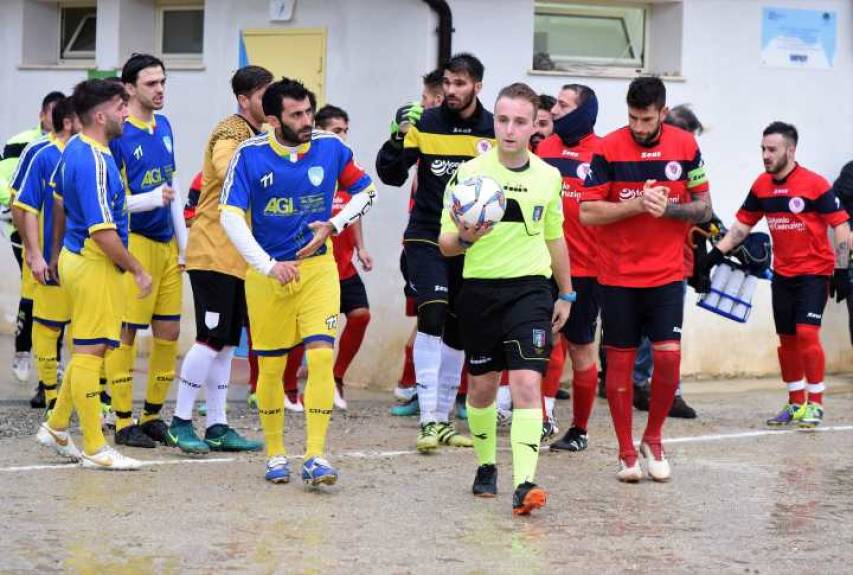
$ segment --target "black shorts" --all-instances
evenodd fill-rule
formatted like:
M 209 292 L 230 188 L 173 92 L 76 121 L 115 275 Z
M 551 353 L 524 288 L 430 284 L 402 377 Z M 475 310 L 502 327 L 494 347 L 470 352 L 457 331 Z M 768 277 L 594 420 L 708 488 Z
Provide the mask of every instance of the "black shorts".
M 774 275 L 771 284 L 773 313 L 777 334 L 792 335 L 796 334 L 796 324 L 802 324 L 820 326 L 828 297 L 829 276 L 806 275 L 790 277 Z
M 359 274 L 357 273 L 348 278 L 340 280 L 340 311 L 345 315 L 358 308 L 369 308 L 367 294 L 365 286 Z
M 455 307 L 456 296 L 459 292 L 462 282 L 462 270 L 465 256 L 460 256 L 449 258 L 444 257 L 436 244 L 430 242 L 413 240 L 406 240 L 404 244 L 404 256 L 408 273 L 410 287 L 419 308 L 427 303 L 438 302 L 448 303 L 452 311 Z
M 599 285 L 595 277 L 572 277 L 572 286 L 577 295 L 577 299 L 572 305 L 569 318 L 562 329 L 562 333 L 571 344 L 580 345 L 586 345 L 594 342 L 598 316 L 600 311 L 600 304 Z
M 404 281 L 404 286 L 403 291 L 406 298 L 415 298 L 415 291 L 412 286 L 410 282 L 407 263 L 406 259 L 405 250 L 402 250 L 400 257 L 400 271 Z
M 673 341 L 680 341 L 685 290 L 684 282 L 678 281 L 650 288 L 623 287 L 600 285 L 600 291 L 602 316 L 603 340 L 604 345 L 620 348 L 635 348 L 639 346 L 642 336 L 647 336 L 652 342 Z
M 552 347 L 551 321 L 554 305 L 551 283 L 540 275 L 520 278 L 497 280 L 465 280 L 459 298 L 460 324 L 463 347 L 467 356 L 469 373 L 476 376 L 491 372 L 526 369 L 545 374 Z
M 220 349 L 225 346 L 239 346 L 242 328 L 247 322 L 247 316 L 244 281 L 234 276 L 213 271 L 203 270 L 191 270 L 188 272 L 193 293 L 197 332 L 196 341 L 206 344 L 215 349 Z

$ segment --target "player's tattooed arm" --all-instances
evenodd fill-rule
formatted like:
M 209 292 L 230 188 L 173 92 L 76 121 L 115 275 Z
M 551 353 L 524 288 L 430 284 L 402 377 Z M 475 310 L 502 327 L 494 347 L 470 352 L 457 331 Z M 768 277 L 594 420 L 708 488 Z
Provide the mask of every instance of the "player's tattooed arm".
M 723 239 L 717 243 L 716 248 L 724 254 L 729 252 L 743 242 L 749 234 L 753 226 L 749 226 L 739 221 L 735 221 L 731 226 Z
M 846 222 L 834 227 L 835 245 L 835 268 L 847 268 L 850 261 L 850 241 L 851 235 L 849 222 Z
M 697 224 L 706 223 L 712 218 L 712 207 L 710 194 L 706 193 L 693 194 L 693 201 L 685 204 L 678 204 L 668 203 L 665 209 L 664 215 L 669 218 L 683 220 Z

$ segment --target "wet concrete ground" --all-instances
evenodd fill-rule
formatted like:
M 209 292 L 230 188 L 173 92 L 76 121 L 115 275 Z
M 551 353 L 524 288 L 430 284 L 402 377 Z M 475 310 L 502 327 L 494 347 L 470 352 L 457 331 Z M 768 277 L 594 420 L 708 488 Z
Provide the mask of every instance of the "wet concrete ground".
M 123 449 L 129 455 L 158 463 L 132 473 L 96 472 L 67 466 L 32 440 L 40 416 L 22 403 L 30 389 L 7 382 L 0 383 L 0 489 L 4 533 L 0 540 L 0 572 L 152 573 L 651 573 L 850 573 L 853 560 L 853 379 L 830 377 L 824 430 L 764 433 L 763 420 L 785 402 L 781 385 L 769 380 L 687 383 L 686 395 L 701 417 L 695 421 L 670 420 L 665 431 L 674 478 L 669 484 L 622 485 L 615 480 L 616 448 L 605 400 L 598 400 L 591 425 L 591 447 L 581 454 L 542 452 L 537 480 L 551 495 L 545 509 L 528 519 L 511 516 L 511 469 L 507 430 L 501 435 L 499 497 L 490 501 L 474 498 L 469 492 L 476 464 L 472 451 L 446 448 L 429 457 L 413 453 L 417 420 L 389 416 L 390 393 L 351 390 L 349 412 L 334 414 L 329 442 L 330 458 L 342 473 L 338 485 L 321 491 L 308 491 L 298 482 L 276 486 L 263 482 L 263 454 L 221 454 L 191 460 L 172 449 Z M 232 424 L 252 437 L 260 437 L 256 416 L 237 399 L 229 406 Z M 292 454 L 299 454 L 304 436 L 303 417 L 288 413 L 286 443 Z M 558 418 L 564 429 L 569 422 L 570 402 L 558 402 Z M 638 438 L 646 415 L 637 413 L 635 429 Z

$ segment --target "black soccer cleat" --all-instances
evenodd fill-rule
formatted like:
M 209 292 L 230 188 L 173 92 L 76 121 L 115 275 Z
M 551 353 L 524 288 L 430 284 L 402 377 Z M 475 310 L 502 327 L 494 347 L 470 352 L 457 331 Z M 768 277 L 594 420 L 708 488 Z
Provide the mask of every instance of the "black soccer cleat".
M 168 440 L 167 436 L 168 432 L 168 427 L 162 419 L 154 419 L 156 420 L 151 420 L 139 425 L 140 430 L 151 439 L 156 442 L 163 444 L 168 444 Z
M 528 515 L 535 509 L 539 509 L 545 505 L 547 498 L 547 494 L 544 490 L 533 483 L 526 481 L 517 487 L 513 495 L 513 515 Z
M 120 430 L 115 433 L 115 444 L 124 445 L 131 447 L 146 448 L 156 448 L 156 442 L 143 432 L 139 425 L 130 425 Z
M 589 440 L 587 431 L 577 427 L 571 427 L 561 439 L 550 444 L 550 450 L 564 450 L 572 452 L 576 452 L 581 451 L 587 448 Z
M 30 400 L 30 404 L 31 408 L 36 409 L 44 409 L 46 406 L 46 402 L 44 386 L 43 382 L 39 382 L 36 389 L 34 394 Z
M 473 494 L 478 497 L 491 498 L 496 497 L 497 491 L 497 469 L 495 464 L 485 464 L 478 467 L 472 489 Z
M 696 411 L 686 403 L 681 395 L 676 395 L 669 412 L 668 417 L 678 418 L 693 419 L 697 417 Z

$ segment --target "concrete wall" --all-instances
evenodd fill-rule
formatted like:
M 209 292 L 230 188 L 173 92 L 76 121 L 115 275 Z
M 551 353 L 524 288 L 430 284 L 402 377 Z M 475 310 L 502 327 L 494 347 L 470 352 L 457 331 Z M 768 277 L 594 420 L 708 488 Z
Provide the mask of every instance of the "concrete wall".
M 709 130 L 700 140 L 710 173 L 716 210 L 726 221 L 731 219 L 753 179 L 762 169 L 758 147 L 761 129 L 775 118 L 794 122 L 801 130 L 800 161 L 831 179 L 850 157 L 853 140 L 853 110 L 850 95 L 853 82 L 850 33 L 853 11 L 847 0 L 773 1 L 773 5 L 837 10 L 840 42 L 833 71 L 780 70 L 760 67 L 761 0 L 687 0 L 654 5 L 650 52 L 654 69 L 680 73 L 681 79 L 668 82 L 670 103 L 691 102 Z M 239 29 L 278 26 L 328 28 L 326 100 L 349 110 L 352 120 L 350 142 L 361 162 L 372 172 L 375 154 L 387 134 L 388 121 L 398 105 L 419 95 L 421 74 L 435 66 L 437 20 L 424 3 L 417 0 L 299 0 L 291 23 L 269 23 L 267 0 L 206 2 L 204 70 L 170 69 L 166 111 L 175 127 L 179 170 L 185 183 L 200 166 L 204 140 L 215 122 L 235 109 L 227 82 L 236 66 Z M 490 108 L 500 87 L 520 78 L 542 92 L 555 93 L 564 82 L 585 82 L 597 91 L 601 104 L 598 128 L 602 134 L 625 124 L 624 94 L 629 79 L 530 74 L 533 39 L 533 0 L 451 0 L 455 29 L 453 50 L 475 52 L 487 68 L 481 100 Z M 378 265 L 365 277 L 374 316 L 363 351 L 353 365 L 352 380 L 388 388 L 399 375 L 402 345 L 413 323 L 402 316 L 403 300 L 397 265 L 400 239 L 405 225 L 408 189 L 381 187 L 380 201 L 365 223 L 367 243 Z M 695 294 L 689 293 L 685 329 L 684 373 L 775 373 L 777 369 L 768 285 L 763 284 L 755 296 L 756 309 L 745 327 L 694 308 Z M 68 89 L 85 74 L 82 70 L 18 69 L 21 62 L 23 0 L 0 1 L 1 40 L 0 91 L 13 95 L 0 110 L 0 139 L 33 123 L 40 98 L 50 89 Z M 827 310 L 823 335 L 830 370 L 853 370 L 844 307 L 831 303 Z M 99 15 L 117 14 L 116 29 L 133 30 L 140 43 L 151 25 L 144 17 L 151 4 L 145 0 L 100 0 Z M 0 249 L 0 324 L 13 313 L 18 298 L 14 264 L 8 249 Z M 107 41 L 125 54 L 98 54 L 99 63 L 122 60 L 130 51 L 142 49 L 130 45 L 125 41 Z M 191 300 L 187 289 L 183 344 L 192 339 Z

